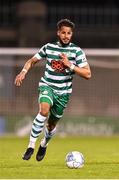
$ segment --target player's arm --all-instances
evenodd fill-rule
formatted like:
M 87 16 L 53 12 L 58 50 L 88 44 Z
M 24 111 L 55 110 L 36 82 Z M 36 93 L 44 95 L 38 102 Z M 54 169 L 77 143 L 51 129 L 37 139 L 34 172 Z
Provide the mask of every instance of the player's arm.
M 73 67 L 71 64 L 70 68 L 70 70 L 72 66 L 72 70 L 82 77 L 84 77 L 86 79 L 90 79 L 91 77 L 91 71 L 89 65 L 87 65 L 81 68 L 77 66 L 73 65 Z
M 32 57 L 31 59 L 27 60 L 23 68 L 20 73 L 16 76 L 15 81 L 16 82 L 14 82 L 16 86 L 20 86 L 21 85 L 23 80 L 24 80 L 26 75 L 31 68 L 39 61 L 36 57 Z
M 60 56 L 61 56 L 63 64 L 67 67 L 69 68 L 76 73 L 82 77 L 86 79 L 90 79 L 91 77 L 91 71 L 89 65 L 87 65 L 83 67 L 76 66 L 70 62 L 65 54 L 61 54 Z

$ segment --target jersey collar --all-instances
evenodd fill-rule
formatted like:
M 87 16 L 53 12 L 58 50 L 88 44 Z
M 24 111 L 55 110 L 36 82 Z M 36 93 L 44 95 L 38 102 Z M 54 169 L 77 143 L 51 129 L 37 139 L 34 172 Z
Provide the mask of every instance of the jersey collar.
M 71 45 L 71 41 L 68 45 L 64 46 L 62 46 L 62 44 L 58 41 L 57 40 L 57 45 L 60 47 L 64 47 L 62 48 L 69 47 Z

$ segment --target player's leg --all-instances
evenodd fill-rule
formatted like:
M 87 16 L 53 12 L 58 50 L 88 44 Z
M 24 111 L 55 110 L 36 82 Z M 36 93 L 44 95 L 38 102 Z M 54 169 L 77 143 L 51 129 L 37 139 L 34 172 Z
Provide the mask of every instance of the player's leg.
M 41 142 L 39 149 L 37 153 L 36 158 L 39 161 L 41 161 L 44 157 L 45 156 L 48 143 L 52 138 L 54 135 L 56 131 L 56 125 L 59 120 L 63 115 L 64 109 L 65 109 L 69 99 L 69 95 L 64 95 L 60 96 L 53 94 L 54 99 L 54 103 L 50 110 L 50 114 L 51 113 L 49 118 L 48 121 L 47 125 L 46 125 L 44 133 L 44 137 Z
M 50 90 L 47 86 L 43 86 L 41 87 L 40 88 L 39 101 L 39 112 L 37 116 L 36 117 L 33 122 L 31 131 L 29 144 L 27 149 L 24 155 L 23 154 L 23 159 L 26 160 L 30 159 L 30 158 L 34 151 L 36 141 L 38 138 L 43 129 L 45 121 L 46 120 L 49 113 L 50 109 L 53 104 L 52 95 L 51 88 Z
M 51 114 L 50 115 L 48 119 L 47 123 L 44 130 L 44 137 L 41 141 L 40 146 L 37 153 L 36 158 L 38 161 L 41 161 L 44 157 L 45 156 L 48 143 L 53 136 L 55 135 L 56 131 L 56 127 L 57 123 L 59 120 L 59 118 L 57 118 Z
M 28 147 L 24 155 L 23 154 L 23 159 L 25 160 L 29 160 L 34 151 L 36 141 L 41 133 L 43 129 L 45 121 L 49 113 L 50 109 L 50 104 L 46 103 L 48 102 L 44 102 L 40 104 L 39 105 L 39 112 L 35 118 L 33 122 L 30 136 L 30 140 L 28 146 Z

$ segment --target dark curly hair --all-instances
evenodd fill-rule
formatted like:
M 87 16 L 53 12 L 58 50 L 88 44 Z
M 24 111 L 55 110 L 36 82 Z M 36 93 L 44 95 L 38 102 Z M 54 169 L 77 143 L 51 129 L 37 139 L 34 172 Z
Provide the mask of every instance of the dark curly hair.
M 57 25 L 57 29 L 60 30 L 62 26 L 70 27 L 72 30 L 72 32 L 75 28 L 75 24 L 71 21 L 68 19 L 60 19 L 62 20 L 58 21 Z

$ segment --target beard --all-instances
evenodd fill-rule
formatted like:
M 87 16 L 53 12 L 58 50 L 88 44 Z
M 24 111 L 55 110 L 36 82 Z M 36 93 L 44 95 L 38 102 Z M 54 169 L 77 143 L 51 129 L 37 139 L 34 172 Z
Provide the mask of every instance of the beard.
M 71 41 L 71 40 L 67 43 L 63 43 L 63 42 L 60 38 L 58 39 L 62 47 L 65 47 L 69 45 Z

